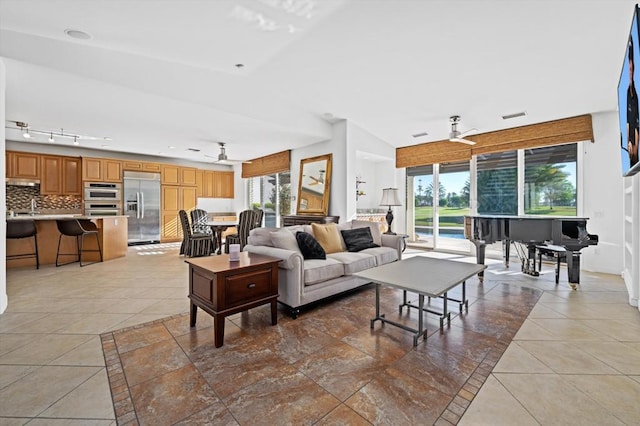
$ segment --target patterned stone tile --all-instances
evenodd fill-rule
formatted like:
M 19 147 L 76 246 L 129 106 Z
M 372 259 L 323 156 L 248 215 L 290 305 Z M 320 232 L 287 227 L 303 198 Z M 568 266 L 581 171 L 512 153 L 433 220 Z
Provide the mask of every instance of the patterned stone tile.
M 161 341 L 132 351 L 127 352 L 121 355 L 122 366 L 129 386 L 133 386 L 146 381 L 163 374 L 183 367 L 190 364 L 190 361 L 181 348 L 173 339 Z
M 131 387 L 131 391 L 138 419 L 141 425 L 172 424 L 188 417 L 193 413 L 199 412 L 219 400 L 214 392 L 193 366 L 189 364 L 179 369 L 172 371 Z

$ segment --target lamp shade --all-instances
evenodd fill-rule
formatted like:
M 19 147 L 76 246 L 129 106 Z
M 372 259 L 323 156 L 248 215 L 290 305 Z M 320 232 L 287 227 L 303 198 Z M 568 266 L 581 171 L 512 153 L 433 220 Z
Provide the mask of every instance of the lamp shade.
M 398 196 L 398 188 L 384 188 L 382 198 L 380 205 L 385 206 L 400 206 L 401 204 L 400 200 Z

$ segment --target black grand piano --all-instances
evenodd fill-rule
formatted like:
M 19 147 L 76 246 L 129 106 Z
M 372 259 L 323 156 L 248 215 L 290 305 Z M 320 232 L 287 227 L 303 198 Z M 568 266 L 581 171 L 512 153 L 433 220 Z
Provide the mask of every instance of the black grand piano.
M 485 258 L 485 246 L 502 240 L 505 264 L 508 268 L 510 246 L 512 242 L 522 243 L 526 248 L 527 252 L 521 258 L 523 272 L 532 275 L 538 275 L 536 268 L 536 252 L 545 247 L 559 247 L 565 250 L 568 273 L 568 280 L 572 289 L 576 289 L 580 279 L 580 249 L 590 245 L 597 245 L 599 236 L 587 233 L 586 223 L 589 218 L 549 216 L 512 216 L 479 215 L 475 216 L 465 216 L 465 236 L 476 246 L 477 264 L 484 264 Z M 479 276 L 481 283 L 483 280 L 483 272 Z

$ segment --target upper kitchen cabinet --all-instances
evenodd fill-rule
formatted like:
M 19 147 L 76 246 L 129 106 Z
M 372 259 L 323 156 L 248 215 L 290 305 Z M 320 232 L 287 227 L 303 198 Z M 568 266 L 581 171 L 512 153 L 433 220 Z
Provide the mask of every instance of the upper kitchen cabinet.
M 122 166 L 123 170 L 132 171 L 150 172 L 159 173 L 161 172 L 161 165 L 158 163 L 130 160 L 122 160 Z
M 94 158 L 82 157 L 82 181 L 107 182 L 122 182 L 122 162 L 118 160 L 98 158 Z
M 234 198 L 234 172 L 203 170 L 202 197 L 211 198 Z
M 20 152 L 6 151 L 6 158 L 7 162 L 6 167 L 6 177 L 12 178 L 33 179 L 40 179 L 40 154 Z
M 40 192 L 44 195 L 81 195 L 81 163 L 80 158 L 48 155 L 41 155 L 41 179 Z
M 162 184 L 169 185 L 196 186 L 197 181 L 196 176 L 196 168 L 186 167 L 181 167 L 176 165 L 162 164 L 161 174 Z
M 176 165 L 162 164 L 161 169 L 161 183 L 164 185 L 180 185 L 180 173 L 179 171 L 180 167 Z
M 180 167 L 180 173 L 181 185 L 186 186 L 197 186 L 197 177 L 196 168 L 186 167 Z

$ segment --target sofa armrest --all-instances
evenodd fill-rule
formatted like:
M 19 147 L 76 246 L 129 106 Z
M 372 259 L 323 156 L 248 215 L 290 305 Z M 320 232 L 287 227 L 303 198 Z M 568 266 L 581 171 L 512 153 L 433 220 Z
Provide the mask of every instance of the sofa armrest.
M 404 240 L 403 242 L 404 236 L 402 235 L 382 234 L 381 238 L 382 246 L 386 247 L 390 247 L 396 249 L 398 254 L 398 259 L 401 260 L 402 258 L 402 253 L 404 246 Z
M 298 265 L 303 265 L 303 256 L 298 252 L 274 247 L 264 246 L 246 245 L 243 250 L 248 252 L 270 256 L 281 260 L 278 265 L 281 268 L 290 270 L 295 268 Z

